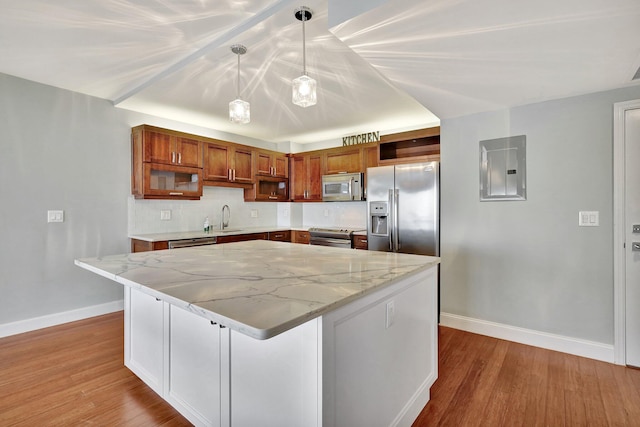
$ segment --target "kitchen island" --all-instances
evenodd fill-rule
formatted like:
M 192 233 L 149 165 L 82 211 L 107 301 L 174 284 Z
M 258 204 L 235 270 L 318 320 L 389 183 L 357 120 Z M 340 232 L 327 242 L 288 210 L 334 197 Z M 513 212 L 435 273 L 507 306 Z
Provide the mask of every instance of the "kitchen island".
M 365 426 L 410 425 L 429 399 L 429 389 L 437 377 L 437 267 L 439 258 L 262 241 L 244 242 L 75 260 L 77 265 L 125 285 L 125 365 L 196 425 L 251 426 Z

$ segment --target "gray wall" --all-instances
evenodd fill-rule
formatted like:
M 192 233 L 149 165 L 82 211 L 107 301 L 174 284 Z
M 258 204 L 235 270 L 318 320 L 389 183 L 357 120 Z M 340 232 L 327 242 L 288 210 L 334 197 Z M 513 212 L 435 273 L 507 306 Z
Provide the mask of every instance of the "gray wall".
M 122 287 L 77 268 L 73 262 L 74 258 L 126 252 L 128 246 L 126 231 L 127 211 L 126 198 L 130 190 L 130 127 L 122 118 L 122 113 L 104 101 L 6 76 L 0 75 L 0 239 L 0 324 L 104 303 L 122 298 Z M 64 223 L 46 223 L 49 209 L 65 210 Z
M 441 257 L 441 307 L 443 312 L 608 344 L 613 344 L 613 131 L 613 103 L 640 98 L 640 86 L 523 106 L 502 111 L 479 114 L 441 121 Z M 521 135 L 527 136 L 527 201 L 479 202 L 479 140 Z M 600 227 L 577 227 L 579 210 L 600 211 Z
M 130 246 L 127 234 L 127 201 L 130 194 L 130 127 L 145 123 L 271 149 L 276 148 L 273 144 L 149 116 L 113 107 L 110 102 L 0 74 L 0 325 L 13 322 L 106 303 L 122 299 L 122 286 L 74 266 L 73 259 L 128 252 Z M 47 210 L 64 210 L 66 220 L 62 223 L 46 223 Z

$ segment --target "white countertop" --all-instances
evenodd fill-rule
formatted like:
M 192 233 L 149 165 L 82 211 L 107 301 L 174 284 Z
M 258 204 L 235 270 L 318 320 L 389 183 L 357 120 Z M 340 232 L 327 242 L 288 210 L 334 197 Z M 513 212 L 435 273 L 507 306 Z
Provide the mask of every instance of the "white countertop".
M 380 288 L 438 264 L 440 259 L 436 257 L 348 249 L 258 240 L 253 241 L 117 255 L 75 260 L 76 265 L 122 284 L 136 289 L 257 339 L 267 339 L 333 310 Z

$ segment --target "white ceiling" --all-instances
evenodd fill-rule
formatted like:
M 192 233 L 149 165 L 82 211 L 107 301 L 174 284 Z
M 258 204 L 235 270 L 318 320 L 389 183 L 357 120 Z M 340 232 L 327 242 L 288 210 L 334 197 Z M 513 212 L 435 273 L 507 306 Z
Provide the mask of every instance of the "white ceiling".
M 640 83 L 631 80 L 640 66 L 640 0 L 375 0 L 380 6 L 329 29 L 328 14 L 334 22 L 340 2 L 323 0 L 306 0 L 302 3 L 315 11 L 307 25 L 307 73 L 318 81 L 318 105 L 304 109 L 291 104 L 290 81 L 302 72 L 302 29 L 293 12 L 301 3 L 288 0 L 51 0 L 0 0 L 0 72 L 110 100 L 120 107 L 268 141 L 316 142 L 367 131 L 390 131 L 431 126 L 446 118 Z M 234 42 L 246 45 L 249 51 L 241 59 L 241 97 L 251 103 L 251 123 L 245 126 L 228 123 L 228 102 L 236 97 L 237 58 L 229 49 Z

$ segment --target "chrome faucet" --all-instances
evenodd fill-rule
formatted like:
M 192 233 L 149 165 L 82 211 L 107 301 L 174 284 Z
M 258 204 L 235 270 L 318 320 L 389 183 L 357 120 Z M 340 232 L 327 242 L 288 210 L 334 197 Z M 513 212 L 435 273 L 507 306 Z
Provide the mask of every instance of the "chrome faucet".
M 229 206 L 225 204 L 222 208 L 220 230 L 224 230 L 224 228 L 229 226 L 230 214 L 230 210 Z M 226 207 L 227 215 L 227 219 L 225 222 L 225 209 Z

